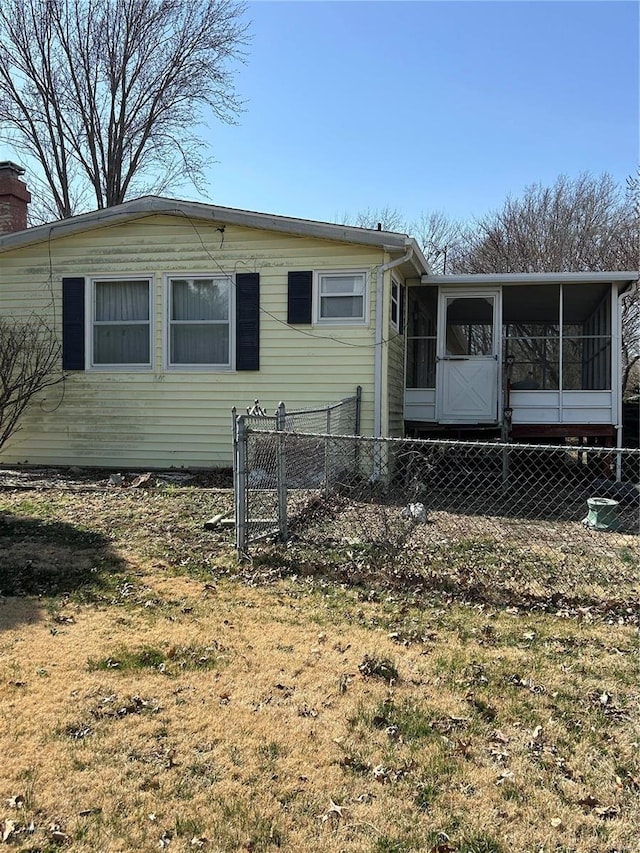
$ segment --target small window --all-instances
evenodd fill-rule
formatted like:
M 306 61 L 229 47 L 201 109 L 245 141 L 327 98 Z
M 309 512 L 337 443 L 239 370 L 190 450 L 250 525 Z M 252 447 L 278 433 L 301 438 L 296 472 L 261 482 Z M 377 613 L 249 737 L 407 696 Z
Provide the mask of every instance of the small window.
M 229 276 L 197 276 L 169 278 L 169 366 L 180 366 L 230 368 L 232 348 L 232 301 L 233 283 Z
M 400 285 L 394 280 L 392 280 L 391 291 L 391 322 L 392 326 L 396 331 L 400 331 Z
M 92 337 L 91 356 L 91 367 L 114 367 L 123 366 L 139 368 L 151 368 L 151 332 L 150 309 L 151 281 L 148 277 L 144 279 L 92 279 L 92 305 L 91 328 Z
M 366 320 L 365 312 L 366 300 L 366 272 L 338 272 L 324 273 L 317 273 L 316 304 L 315 318 L 317 323 L 328 324 L 363 324 Z

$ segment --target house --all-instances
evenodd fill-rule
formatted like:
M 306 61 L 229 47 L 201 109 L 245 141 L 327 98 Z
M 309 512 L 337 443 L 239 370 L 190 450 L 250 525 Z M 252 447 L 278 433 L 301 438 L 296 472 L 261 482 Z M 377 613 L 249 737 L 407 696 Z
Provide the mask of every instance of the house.
M 66 382 L 50 389 L 29 410 L 20 430 L 0 454 L 2 464 L 22 463 L 128 467 L 207 466 L 231 463 L 231 408 L 242 411 L 256 399 L 272 411 L 281 399 L 290 408 L 316 406 L 351 395 L 362 386 L 362 432 L 401 435 L 403 431 L 403 337 L 400 333 L 404 282 L 418 281 L 428 268 L 417 244 L 406 235 L 302 220 L 157 197 L 145 197 L 111 208 L 0 236 L 0 313 L 46 315 L 56 327 L 61 338 Z M 26 208 L 26 191 L 19 166 L 0 164 L 0 208 Z M 383 293 L 384 313 L 375 311 Z
M 577 435 L 614 443 L 619 425 L 619 301 L 638 278 L 630 273 L 542 276 L 433 276 L 417 243 L 408 235 L 298 219 L 151 196 L 34 228 L 25 228 L 29 197 L 20 166 L 0 163 L 0 241 L 0 314 L 45 316 L 61 339 L 65 382 L 48 390 L 29 408 L 21 429 L 0 452 L 0 462 L 142 468 L 226 465 L 231 461 L 230 414 L 233 405 L 242 410 L 256 398 L 271 410 L 283 399 L 289 408 L 312 407 L 343 398 L 362 386 L 361 431 L 366 434 L 399 436 L 441 430 L 479 429 L 515 437 Z

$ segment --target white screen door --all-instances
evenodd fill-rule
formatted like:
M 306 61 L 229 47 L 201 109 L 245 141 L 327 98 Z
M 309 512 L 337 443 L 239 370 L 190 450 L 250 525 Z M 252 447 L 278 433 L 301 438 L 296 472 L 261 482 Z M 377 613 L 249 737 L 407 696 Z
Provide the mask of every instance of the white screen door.
M 463 294 L 450 291 L 441 291 L 437 375 L 438 421 L 448 423 L 492 423 L 497 421 L 499 329 L 497 322 L 498 291 L 487 291 Z

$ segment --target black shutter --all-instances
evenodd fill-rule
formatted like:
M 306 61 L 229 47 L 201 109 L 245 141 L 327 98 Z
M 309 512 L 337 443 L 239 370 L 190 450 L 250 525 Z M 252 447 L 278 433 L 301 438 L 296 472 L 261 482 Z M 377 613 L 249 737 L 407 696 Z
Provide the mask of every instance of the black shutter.
M 404 333 L 405 319 L 405 311 L 406 289 L 404 285 L 399 285 L 399 331 L 402 335 Z
M 260 278 L 258 273 L 237 273 L 236 278 L 236 369 L 240 371 L 259 371 L 259 336 L 260 314 L 259 282 Z
M 85 282 L 84 278 L 62 278 L 62 362 L 63 370 L 85 370 Z
M 288 309 L 287 322 L 290 324 L 312 324 L 312 282 L 313 276 L 311 271 L 293 271 L 288 273 Z

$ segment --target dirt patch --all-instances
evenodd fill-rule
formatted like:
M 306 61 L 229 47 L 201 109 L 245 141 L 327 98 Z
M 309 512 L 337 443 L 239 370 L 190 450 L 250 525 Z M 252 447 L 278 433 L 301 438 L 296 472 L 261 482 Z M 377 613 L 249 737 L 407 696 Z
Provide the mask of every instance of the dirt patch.
M 101 468 L 83 468 L 72 466 L 70 467 L 40 467 L 0 468 L 0 489 L 45 489 L 96 490 L 111 488 L 150 488 L 156 486 L 190 486 L 198 488 L 217 488 L 226 489 L 233 488 L 232 469 L 220 468 L 205 470 L 187 470 L 181 469 L 147 472 L 125 470 L 113 471 Z

